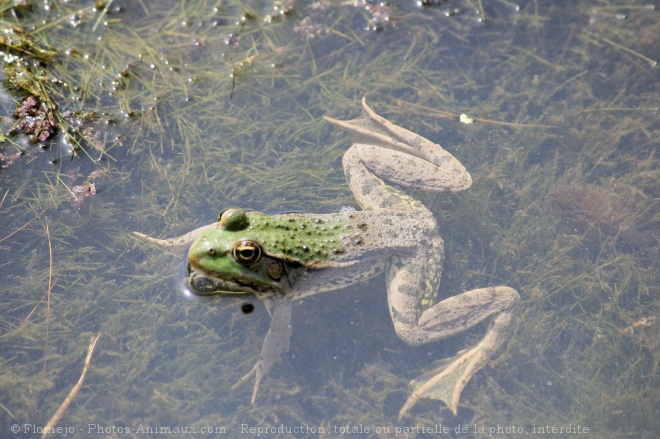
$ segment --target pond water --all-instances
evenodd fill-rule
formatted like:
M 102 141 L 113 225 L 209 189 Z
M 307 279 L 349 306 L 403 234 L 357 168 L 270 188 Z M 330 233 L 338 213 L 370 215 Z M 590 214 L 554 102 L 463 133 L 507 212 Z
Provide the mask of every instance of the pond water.
M 659 431 L 660 381 L 658 254 L 659 223 L 658 108 L 659 12 L 647 2 L 497 1 L 394 2 L 336 1 L 107 1 L 0 3 L 4 54 L 0 173 L 0 437 L 37 437 L 80 379 L 91 338 L 100 334 L 81 386 L 48 437 L 219 437 L 487 437 L 549 433 L 559 437 L 593 433 L 600 437 L 651 437 Z M 477 288 L 507 284 L 523 297 L 514 333 L 496 357 L 466 385 L 455 417 L 443 402 L 423 399 L 399 422 L 398 413 L 410 393 L 409 382 L 437 361 L 475 344 L 489 327 L 488 321 L 449 339 L 413 348 L 398 339 L 389 314 L 383 275 L 335 292 L 308 297 L 293 304 L 291 349 L 265 378 L 252 405 L 252 382 L 234 386 L 255 364 L 271 320 L 263 304 L 252 295 L 197 297 L 187 291 L 185 249 L 164 249 L 131 235 L 135 231 L 162 238 L 178 236 L 214 220 L 229 206 L 268 212 L 332 213 L 357 205 L 342 173 L 341 158 L 350 145 L 351 137 L 329 126 L 322 118 L 352 119 L 361 115 L 360 100 L 365 94 L 376 113 L 441 145 L 465 164 L 475 182 L 469 191 L 451 195 L 414 194 L 435 214 L 446 247 L 439 296 L 444 298 Z

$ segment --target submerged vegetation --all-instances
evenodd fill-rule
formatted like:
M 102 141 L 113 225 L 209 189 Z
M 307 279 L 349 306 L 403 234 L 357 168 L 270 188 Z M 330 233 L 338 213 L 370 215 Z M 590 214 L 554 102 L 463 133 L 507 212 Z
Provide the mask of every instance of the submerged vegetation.
M 396 414 L 408 393 L 407 381 L 435 360 L 449 356 L 480 338 L 485 327 L 434 345 L 412 350 L 398 341 L 389 319 L 382 278 L 353 289 L 310 298 L 295 306 L 292 348 L 287 360 L 264 380 L 256 406 L 250 406 L 250 386 L 229 390 L 253 365 L 269 322 L 267 312 L 250 297 L 192 301 L 180 296 L 183 256 L 134 241 L 129 231 L 172 237 L 214 220 L 225 207 L 238 206 L 271 212 L 294 211 L 330 212 L 353 205 L 339 162 L 350 141 L 322 124 L 323 114 L 344 120 L 358 115 L 360 98 L 366 94 L 374 109 L 396 123 L 443 144 L 472 172 L 474 187 L 461 195 L 423 198 L 438 217 L 447 252 L 440 295 L 448 295 L 486 285 L 510 285 L 523 295 L 518 329 L 503 353 L 466 386 L 457 418 L 436 401 L 421 402 L 402 425 L 524 426 L 581 424 L 602 437 L 651 437 L 660 430 L 659 293 L 660 168 L 658 157 L 658 11 L 643 1 L 609 2 L 460 1 L 379 3 L 366 1 L 115 1 L 50 2 L 0 0 L 0 45 L 4 51 L 0 161 L 0 365 L 0 425 L 46 424 L 79 378 L 90 336 L 101 333 L 83 386 L 64 414 L 60 424 L 227 426 L 305 425 L 316 428 L 351 425 L 396 428 Z M 251 314 L 240 312 L 247 301 L 257 306 Z M 474 117 L 474 124 L 460 123 L 458 114 Z M 318 437 L 310 433 L 282 437 Z

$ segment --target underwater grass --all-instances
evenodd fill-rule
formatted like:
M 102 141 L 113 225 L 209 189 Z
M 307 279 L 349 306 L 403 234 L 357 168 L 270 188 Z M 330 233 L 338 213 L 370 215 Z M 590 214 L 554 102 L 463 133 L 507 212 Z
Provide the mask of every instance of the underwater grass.
M 530 2 L 517 11 L 508 2 L 417 9 L 412 5 L 397 4 L 392 21 L 374 33 L 374 16 L 362 8 L 333 5 L 320 11 L 299 3 L 281 19 L 271 1 L 112 3 L 105 12 L 54 2 L 50 12 L 37 5 L 15 14 L 3 3 L 3 26 L 22 25 L 40 44 L 58 51 L 41 69 L 68 85 L 47 85 L 60 110 L 72 108 L 97 115 L 94 135 L 104 152 L 83 145 L 87 153 L 73 159 L 56 141 L 45 149 L 8 137 L 27 153 L 0 173 L 2 230 L 0 248 L 4 255 L 0 268 L 11 280 L 4 289 L 0 325 L 0 418 L 4 424 L 31 422 L 44 425 L 78 379 L 90 335 L 103 331 L 85 384 L 64 416 L 69 425 L 97 422 L 112 424 L 272 425 L 301 423 L 314 426 L 353 424 L 390 426 L 408 392 L 406 382 L 429 363 L 477 341 L 485 325 L 446 342 L 412 351 L 395 340 L 379 278 L 354 307 L 354 290 L 313 298 L 297 306 L 291 355 L 265 379 L 255 407 L 250 405 L 251 384 L 228 391 L 257 359 L 269 318 L 262 308 L 247 317 L 237 310 L 243 299 L 188 302 L 175 293 L 183 255 L 134 241 L 130 230 L 171 237 L 214 220 L 225 206 L 242 206 L 271 212 L 290 210 L 329 212 L 355 204 L 341 173 L 340 160 L 350 141 L 320 122 L 321 115 L 347 119 L 359 115 L 358 101 L 364 94 L 380 115 L 441 143 L 468 167 L 476 184 L 459 196 L 423 197 L 438 217 L 447 252 L 441 289 L 444 296 L 487 285 L 512 285 L 524 298 L 518 328 L 501 356 L 473 379 L 464 392 L 458 419 L 436 401 L 422 401 L 403 424 L 532 425 L 580 423 L 603 437 L 650 436 L 659 429 L 652 408 L 658 407 L 658 360 L 654 328 L 636 327 L 632 333 L 621 332 L 642 318 L 658 315 L 658 250 L 657 67 L 657 12 L 636 1 L 623 5 Z M 108 172 L 92 181 L 99 192 L 76 205 L 72 192 L 101 168 Z M 49 320 L 43 302 L 50 272 L 45 225 L 52 239 L 54 283 Z M 466 125 L 430 109 L 517 125 L 506 126 L 482 122 Z M 295 358 L 317 356 L 317 376 Z M 337 329 L 337 316 L 362 327 L 350 332 Z M 11 117 L 20 98 L 12 94 L 12 103 L 3 101 L 4 115 Z M 614 204 L 588 203 L 601 196 Z

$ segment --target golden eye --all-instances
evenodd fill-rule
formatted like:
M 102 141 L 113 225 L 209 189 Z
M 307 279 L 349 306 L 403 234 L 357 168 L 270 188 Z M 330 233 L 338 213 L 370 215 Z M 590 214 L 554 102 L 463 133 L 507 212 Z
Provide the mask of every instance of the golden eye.
M 250 265 L 255 263 L 259 261 L 261 257 L 262 253 L 260 245 L 255 242 L 251 241 L 242 241 L 235 244 L 233 250 L 233 255 L 236 261 L 243 265 Z

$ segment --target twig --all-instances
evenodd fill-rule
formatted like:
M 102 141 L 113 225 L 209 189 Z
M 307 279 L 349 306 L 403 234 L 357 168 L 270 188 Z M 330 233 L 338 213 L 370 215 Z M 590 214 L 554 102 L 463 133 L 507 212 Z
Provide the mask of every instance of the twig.
M 29 314 L 25 317 L 21 323 L 20 322 L 19 328 L 21 328 L 26 325 L 29 321 L 31 317 L 36 311 L 37 310 L 39 305 L 46 299 L 47 299 L 48 293 L 46 293 L 42 298 L 34 307 Z M 55 280 L 52 285 L 53 288 L 57 283 L 61 275 L 60 274 Z
M 418 104 L 416 104 L 390 97 L 397 105 L 410 107 L 414 109 L 421 109 L 428 113 L 422 113 L 433 117 L 454 119 L 458 119 L 459 115 L 455 113 L 439 110 Z M 516 123 L 499 121 L 476 117 L 474 117 L 474 120 L 479 122 L 519 128 L 553 128 L 556 126 L 543 124 L 527 123 Z
M 634 328 L 641 327 L 652 327 L 656 319 L 656 316 L 647 316 L 649 317 L 644 317 L 635 322 L 630 326 L 624 329 L 620 330 L 620 333 L 626 335 L 633 335 L 634 331 Z
M 43 373 L 45 378 L 48 351 L 49 333 L 50 311 L 50 304 L 51 292 L 53 285 L 52 279 L 53 269 L 53 259 L 52 244 L 49 229 L 48 223 L 46 223 L 46 233 L 48 241 L 49 251 L 49 274 L 48 281 L 47 298 L 46 321 L 46 336 L 44 352 Z
M 1 242 L 9 238 L 23 229 L 36 219 L 40 217 L 46 210 L 47 209 L 45 209 L 40 212 L 37 215 L 20 227 L 13 232 L 7 235 L 0 239 L 0 243 Z
M 651 67 L 656 67 L 658 64 L 658 62 L 641 54 L 641 53 L 635 51 L 627 47 L 613 41 L 605 37 L 594 34 L 590 32 L 584 32 L 588 35 L 594 38 L 599 39 L 609 44 L 614 47 L 631 54 L 649 63 Z
M 84 364 L 82 373 L 78 381 L 69 393 L 63 402 L 56 411 L 43 429 L 42 439 L 45 439 L 49 434 L 49 432 L 62 416 L 83 385 L 91 360 L 92 355 L 96 344 L 102 333 L 98 333 L 97 335 L 91 338 Z
M 0 202 L 0 209 L 4 203 L 5 200 L 8 194 L 9 190 L 6 190 L 6 191 Z
M 99 15 L 98 18 L 93 26 L 92 31 L 93 32 L 95 32 L 100 23 L 107 13 L 111 4 L 113 3 L 113 0 L 109 0 L 106 4 L 104 8 Z

